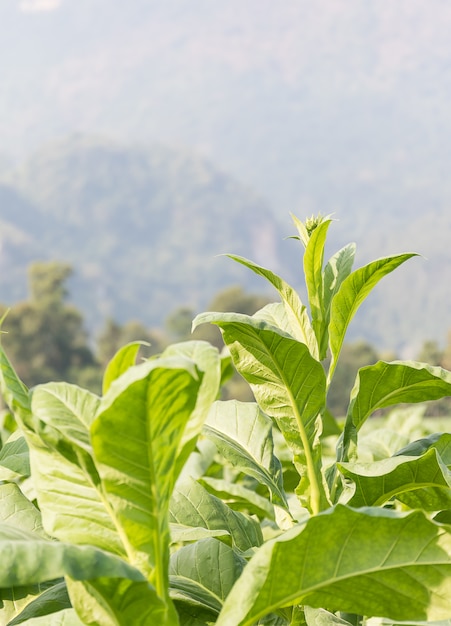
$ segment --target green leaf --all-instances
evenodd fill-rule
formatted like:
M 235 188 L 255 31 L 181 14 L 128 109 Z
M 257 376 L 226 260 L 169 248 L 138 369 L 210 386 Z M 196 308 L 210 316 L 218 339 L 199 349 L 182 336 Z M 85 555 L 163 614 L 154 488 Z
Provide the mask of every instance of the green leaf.
M 263 540 L 260 525 L 252 518 L 231 509 L 219 499 L 212 495 L 198 483 L 192 480 L 177 485 L 172 497 L 170 511 L 170 522 L 198 528 L 227 531 L 231 535 L 234 544 L 240 551 L 244 552 L 254 547 L 262 545 Z
M 388 407 L 400 403 L 416 403 L 434 400 L 451 395 L 451 373 L 439 367 L 433 367 L 425 364 L 412 361 L 395 361 L 391 363 L 380 361 L 374 365 L 361 368 L 358 373 L 355 384 L 353 388 L 338 458 L 346 461 L 349 447 L 356 444 L 356 434 L 370 415 L 379 409 Z
M 64 610 L 53 613 L 49 615 L 45 615 L 28 619 L 25 626 L 86 626 L 77 615 L 74 609 L 64 609 Z
M 304 609 L 305 620 L 307 626 L 350 626 L 350 623 L 347 621 L 330 612 L 320 608 L 314 608 L 306 606 Z
M 225 402 L 217 402 L 213 404 L 203 431 L 205 435 L 214 442 L 222 456 L 230 462 L 236 468 L 267 486 L 275 503 L 287 508 L 287 502 L 283 487 L 283 478 L 281 465 L 274 453 L 274 447 L 272 433 L 272 421 L 262 413 L 257 404 L 253 403 L 246 403 L 232 400 Z
M 435 433 L 428 436 L 412 442 L 403 448 L 397 451 L 393 456 L 420 456 L 433 447 L 439 454 L 441 459 L 448 467 L 451 466 L 451 433 Z
M 17 421 L 23 425 L 23 420 L 31 418 L 29 395 L 27 388 L 17 375 L 1 345 L 0 346 L 0 388 L 3 396 L 6 402 L 12 411 Z M 0 322 L 0 326 L 3 319 Z
M 19 478 L 25 478 L 30 476 L 30 467 L 28 446 L 22 433 L 18 430 L 12 433 L 3 446 L 0 451 L 0 481 L 15 480 Z
M 154 588 L 148 582 L 124 579 L 109 576 L 88 580 L 76 581 L 68 579 L 67 582 L 71 600 L 78 614 L 86 626 L 156 626 L 178 626 L 178 620 L 172 603 L 165 603 L 157 594 Z
M 322 338 L 325 330 L 326 319 L 324 315 L 323 288 L 323 270 L 324 248 L 328 229 L 332 220 L 329 219 L 321 222 L 312 232 L 305 249 L 304 258 L 304 271 L 313 329 L 316 337 L 317 346 L 321 347 Z M 320 361 L 324 359 L 326 355 L 326 350 L 319 349 L 319 356 L 315 355 Z
M 99 477 L 93 461 L 88 425 L 92 422 L 100 399 L 87 391 L 66 383 L 50 383 L 35 388 L 32 395 L 33 420 L 29 420 L 26 436 L 30 450 L 30 462 L 44 529 L 52 537 L 78 544 L 87 543 L 124 556 L 125 550 L 109 512 L 107 502 L 102 492 Z
M 140 341 L 136 341 L 129 343 L 119 349 L 110 361 L 107 366 L 104 373 L 102 387 L 102 391 L 103 395 L 107 392 L 113 382 L 129 368 L 135 364 L 137 355 L 142 345 L 150 345 L 146 342 Z
M 40 511 L 24 495 L 15 483 L 0 484 L 0 522 L 10 525 L 17 528 L 44 536 L 44 531 L 43 531 Z
M 51 614 L 59 612 L 72 607 L 70 601 L 67 591 L 66 582 L 60 582 L 46 589 L 36 598 L 27 604 L 25 608 L 13 619 L 9 621 L 7 626 L 16 626 L 34 618 L 43 617 L 49 618 Z
M 186 426 L 196 405 L 200 379 L 192 362 L 181 358 L 164 358 L 145 362 L 130 368 L 113 383 L 101 402 L 98 413 L 91 427 L 91 437 L 97 466 L 108 502 L 131 562 L 141 569 L 156 589 L 159 596 L 165 599 L 167 592 L 167 571 L 169 555 L 169 530 L 167 516 L 171 494 L 176 478 L 176 461 Z
M 8 587 L 35 584 L 59 578 L 66 575 L 78 580 L 87 580 L 98 577 L 107 576 L 126 578 L 133 580 L 143 580 L 142 574 L 119 557 L 89 545 L 81 546 L 49 540 L 30 532 L 0 523 L 0 552 L 2 556 L 2 568 L 0 568 L 0 587 Z
M 219 498 L 234 510 L 238 510 L 252 515 L 256 515 L 260 518 L 268 518 L 274 520 L 275 516 L 273 506 L 267 498 L 246 487 L 240 483 L 232 483 L 226 480 L 219 479 L 208 477 L 203 477 L 198 482 L 207 489 L 210 493 Z
M 305 306 L 296 291 L 280 277 L 273 273 L 272 271 L 262 267 L 245 258 L 235 255 L 228 255 L 229 257 L 247 267 L 259 275 L 267 279 L 280 295 L 290 323 L 291 333 L 297 340 L 307 345 L 312 355 L 317 359 L 318 353 L 318 347 L 313 329 Z
M 197 396 L 196 405 L 185 427 L 176 455 L 176 461 L 175 476 L 179 475 L 191 452 L 193 451 L 211 406 L 218 396 L 221 382 L 221 363 L 218 350 L 205 341 L 189 341 L 169 346 L 163 353 L 161 357 L 184 357 L 194 362 L 197 368 L 202 374 L 201 384 Z
M 333 298 L 331 304 L 329 331 L 331 360 L 328 377 L 328 385 L 331 382 L 348 326 L 360 306 L 379 281 L 385 276 L 393 271 L 403 263 L 414 256 L 418 256 L 414 253 L 408 253 L 383 258 L 372 262 L 352 272 L 343 282 L 339 290 Z
M 320 355 L 326 355 L 329 339 L 329 329 L 331 310 L 331 304 L 334 297 L 338 291 L 344 279 L 348 277 L 352 269 L 355 255 L 356 247 L 355 243 L 350 243 L 333 255 L 326 264 L 323 277 L 323 307 L 324 323 L 320 340 Z
M 208 313 L 197 317 L 195 323 L 211 322 L 217 324 L 222 330 L 224 341 L 228 345 L 236 368 L 250 385 L 257 401 L 263 411 L 276 421 L 294 455 L 294 461 L 302 477 L 302 490 L 306 495 L 306 504 L 316 511 L 329 505 L 322 483 L 318 436 L 321 429 L 320 413 L 324 409 L 326 384 L 323 366 L 312 357 L 306 345 L 286 335 L 281 331 L 261 321 L 245 315 L 221 313 Z
M 402 620 L 438 620 L 447 618 L 451 613 L 451 535 L 447 527 L 434 524 L 420 512 L 405 514 L 378 508 L 354 509 L 339 505 L 307 520 L 305 525 L 293 528 L 262 546 L 252 558 L 228 596 L 215 626 L 251 626 L 262 616 L 284 606 L 303 604 L 316 608 L 324 608 L 332 612 L 341 611 L 369 616 L 382 616 Z
M 224 601 L 233 585 L 241 574 L 245 561 L 235 553 L 232 548 L 214 538 L 207 538 L 180 549 L 171 556 L 170 565 L 170 586 L 172 599 L 210 611 L 214 617 L 218 615 L 222 607 Z
M 398 456 L 372 463 L 344 463 L 338 464 L 341 473 L 355 484 L 355 492 L 346 504 L 354 507 L 369 506 L 381 506 L 394 497 L 412 508 L 417 508 L 426 511 L 435 511 L 451 507 L 451 473 L 443 462 L 435 449 L 432 448 L 419 457 L 412 457 Z

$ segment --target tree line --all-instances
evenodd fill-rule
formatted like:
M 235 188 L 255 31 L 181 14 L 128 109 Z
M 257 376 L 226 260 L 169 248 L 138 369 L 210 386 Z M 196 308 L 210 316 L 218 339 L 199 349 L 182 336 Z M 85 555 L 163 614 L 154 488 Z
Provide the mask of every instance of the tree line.
M 191 334 L 191 323 L 196 313 L 188 307 L 180 307 L 169 314 L 161 328 L 149 328 L 139 321 L 133 319 L 122 324 L 111 318 L 106 319 L 101 330 L 92 338 L 87 331 L 83 314 L 76 306 L 70 303 L 67 283 L 74 270 L 70 265 L 57 261 L 32 263 L 28 269 L 28 298 L 12 305 L 0 303 L 0 316 L 5 316 L 2 328 L 2 342 L 20 377 L 28 387 L 53 380 L 68 381 L 100 393 L 103 369 L 120 347 L 132 341 L 142 341 L 141 356 L 146 358 L 159 353 L 170 343 L 192 339 L 204 339 L 222 350 L 223 344 L 219 330 L 213 325 L 202 326 Z M 336 417 L 345 414 L 349 397 L 358 369 L 382 359 L 393 360 L 397 355 L 380 354 L 375 347 L 365 340 L 344 344 L 340 364 L 329 392 L 329 406 Z M 270 301 L 266 295 L 245 292 L 241 286 L 233 286 L 220 290 L 206 307 L 210 311 L 232 311 L 251 315 Z M 416 359 L 451 370 L 451 330 L 443 349 L 434 341 L 425 341 Z M 250 400 L 250 389 L 236 373 L 222 391 L 223 397 Z M 428 407 L 428 414 L 438 414 L 451 411 L 449 398 Z

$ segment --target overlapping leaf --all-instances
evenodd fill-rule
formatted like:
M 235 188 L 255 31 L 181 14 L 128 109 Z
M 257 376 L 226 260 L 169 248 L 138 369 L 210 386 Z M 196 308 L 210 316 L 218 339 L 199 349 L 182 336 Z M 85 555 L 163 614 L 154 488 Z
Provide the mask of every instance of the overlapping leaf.
M 403 514 L 378 508 L 354 509 L 340 505 L 311 518 L 305 525 L 291 529 L 279 537 L 264 544 L 257 552 L 248 564 L 227 598 L 217 622 L 217 626 L 251 626 L 262 616 L 284 606 L 299 604 L 369 616 L 384 616 L 395 619 L 436 620 L 448 618 L 451 613 L 451 535 L 449 528 L 433 523 L 420 512 Z
M 172 599 L 201 609 L 210 613 L 212 620 L 216 618 L 220 611 L 224 601 L 233 585 L 242 572 L 245 562 L 232 548 L 214 538 L 207 538 L 180 549 L 171 556 L 170 567 L 170 583 Z M 214 564 L 220 564 L 219 568 Z
M 272 421 L 262 413 L 257 404 L 240 402 L 232 400 L 225 402 L 216 402 L 212 406 L 203 430 L 205 435 L 214 442 L 220 452 L 233 466 L 267 486 L 275 503 L 287 507 L 286 497 L 283 488 L 283 480 L 281 464 L 274 454 L 274 447 L 272 435 Z
M 170 522 L 198 528 L 227 531 L 232 537 L 234 545 L 240 550 L 244 552 L 256 546 L 260 546 L 263 540 L 260 525 L 252 518 L 231 509 L 218 498 L 208 493 L 206 489 L 194 480 L 187 481 L 176 486 L 172 497 L 170 511 Z
M 345 463 L 339 464 L 339 469 L 345 477 L 353 481 L 355 490 L 351 498 L 347 500 L 347 504 L 354 507 L 369 506 L 381 506 L 393 497 L 413 508 L 417 508 L 426 511 L 435 511 L 451 508 L 451 473 L 443 462 L 435 449 L 431 448 L 421 456 L 417 457 L 396 456 L 373 463 Z

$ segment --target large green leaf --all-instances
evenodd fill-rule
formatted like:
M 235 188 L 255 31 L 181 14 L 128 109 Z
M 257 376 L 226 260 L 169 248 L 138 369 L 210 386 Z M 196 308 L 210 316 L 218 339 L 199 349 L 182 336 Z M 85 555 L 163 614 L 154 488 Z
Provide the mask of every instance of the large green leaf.
M 315 333 L 317 344 L 319 347 L 319 361 L 326 357 L 325 350 L 321 351 L 322 336 L 324 335 L 326 322 L 323 297 L 324 296 L 323 281 L 323 269 L 324 249 L 327 236 L 327 232 L 332 220 L 328 219 L 318 224 L 311 234 L 305 249 L 303 264 L 312 321 L 312 325 Z
M 417 255 L 414 253 L 403 254 L 387 257 L 374 261 L 352 272 L 342 283 L 341 287 L 333 298 L 331 304 L 329 331 L 329 340 L 331 355 L 331 362 L 328 377 L 329 384 L 334 373 L 348 326 L 360 306 L 379 281 L 409 259 Z
M 169 530 L 167 516 L 171 494 L 176 479 L 175 470 L 177 456 L 186 426 L 195 407 L 200 383 L 200 378 L 192 362 L 181 358 L 164 358 L 145 362 L 130 368 L 113 383 L 101 402 L 98 413 L 91 427 L 91 437 L 96 463 L 110 507 L 131 562 L 141 569 L 163 599 L 167 594 L 167 571 L 169 555 Z
M 386 459 L 373 463 L 344 463 L 338 464 L 341 473 L 347 478 L 353 481 L 355 490 L 351 498 L 347 500 L 347 504 L 354 507 L 369 506 L 381 506 L 391 499 L 396 498 L 411 507 L 429 511 L 435 511 L 451 508 L 451 473 L 443 462 L 435 449 L 431 448 L 420 457 L 411 457 L 399 456 Z
M 33 417 L 26 432 L 30 453 L 31 468 L 44 528 L 48 534 L 61 540 L 81 544 L 90 544 L 121 555 L 125 555 L 125 549 L 109 512 L 107 500 L 103 495 L 98 474 L 93 461 L 88 425 L 92 422 L 100 399 L 87 391 L 66 383 L 50 383 L 35 388 L 32 394 Z
M 8 587 L 35 584 L 59 578 L 67 574 L 77 580 L 87 580 L 104 576 L 109 576 L 141 581 L 144 577 L 140 572 L 118 557 L 110 553 L 88 545 L 80 546 L 46 539 L 38 535 L 0 522 L 0 553 L 2 557 L 2 566 L 0 570 L 0 587 Z
M 307 345 L 312 355 L 317 359 L 318 353 L 318 347 L 314 332 L 305 306 L 302 302 L 297 292 L 287 283 L 280 277 L 269 270 L 260 266 L 245 258 L 235 255 L 226 255 L 247 267 L 259 275 L 267 279 L 280 295 L 290 323 L 291 334 L 299 341 Z
M 435 433 L 428 436 L 412 442 L 403 448 L 397 451 L 393 456 L 420 456 L 433 447 L 439 454 L 441 459 L 448 467 L 451 466 L 451 433 Z
M 216 400 L 219 393 L 221 378 L 221 363 L 218 350 L 205 341 L 190 341 L 171 345 L 163 352 L 162 357 L 184 357 L 193 361 L 198 369 L 202 374 L 201 384 L 197 396 L 196 405 L 185 427 L 176 455 L 175 477 L 178 477 L 191 452 L 193 451 L 212 403 Z
M 207 538 L 180 549 L 171 556 L 170 565 L 170 586 L 172 599 L 211 612 L 213 618 L 219 614 L 224 601 L 235 582 L 242 572 L 245 562 L 232 548 L 214 538 Z
M 380 361 L 374 365 L 361 368 L 358 373 L 352 392 L 341 444 L 339 448 L 339 460 L 346 460 L 350 446 L 354 446 L 353 453 L 355 453 L 356 435 L 369 416 L 377 410 L 401 403 L 416 403 L 434 400 L 451 395 L 451 373 L 439 367 L 433 367 L 426 364 L 412 361 L 396 361 L 389 363 Z
M 324 409 L 326 384 L 323 366 L 312 357 L 307 346 L 264 322 L 245 315 L 222 313 L 207 313 L 196 317 L 195 324 L 210 322 L 219 326 L 237 369 L 250 385 L 257 401 L 264 412 L 276 421 L 294 455 L 294 460 L 302 477 L 301 490 L 306 496 L 306 503 L 316 511 L 326 507 L 328 503 L 322 482 L 318 436 L 321 429 L 319 414 Z
M 340 611 L 369 616 L 383 616 L 403 620 L 438 620 L 448 618 L 451 613 L 451 534 L 449 528 L 433 523 L 420 512 L 398 513 L 381 508 L 353 509 L 339 505 L 309 519 L 305 525 L 293 528 L 262 546 L 250 561 L 227 598 L 217 622 L 217 626 L 251 626 L 262 616 L 284 606 L 302 604 L 335 612 Z
M 257 404 L 248 402 L 246 403 L 232 400 L 225 402 L 217 402 L 212 405 L 203 431 L 206 436 L 214 442 L 220 452 L 233 466 L 267 486 L 275 503 L 287 507 L 286 497 L 283 488 L 283 480 L 281 464 L 274 454 L 274 447 L 272 433 L 272 422 L 259 408 Z
M 263 540 L 260 525 L 252 518 L 230 508 L 219 499 L 212 495 L 203 487 L 194 480 L 188 480 L 176 486 L 172 497 L 170 511 L 170 522 L 192 527 L 226 531 L 231 535 L 234 545 L 240 550 L 244 552 L 256 546 L 260 546 Z
M 146 581 L 139 581 L 110 576 L 87 580 L 77 581 L 69 579 L 67 581 L 70 597 L 73 605 L 85 626 L 156 626 L 178 626 L 178 620 L 172 602 L 166 603 L 157 594 L 154 588 Z

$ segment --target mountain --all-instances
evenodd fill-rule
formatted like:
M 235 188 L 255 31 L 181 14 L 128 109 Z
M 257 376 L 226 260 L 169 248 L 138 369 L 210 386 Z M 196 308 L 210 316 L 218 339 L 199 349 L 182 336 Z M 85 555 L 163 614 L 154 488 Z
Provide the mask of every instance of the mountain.
M 24 295 L 26 264 L 35 259 L 60 259 L 73 265 L 76 272 L 72 287 L 73 299 L 86 312 L 90 327 L 99 326 L 107 314 L 122 322 L 135 317 L 150 325 L 160 324 L 176 306 L 190 306 L 199 311 L 220 288 L 237 283 L 264 289 L 264 285 L 237 264 L 217 255 L 230 252 L 252 257 L 256 261 L 280 270 L 287 256 L 287 249 L 283 242 L 284 233 L 265 203 L 250 190 L 203 159 L 160 146 L 150 148 L 128 147 L 101 139 L 77 137 L 49 146 L 0 179 L 1 232 L 0 281 L 3 302 Z

